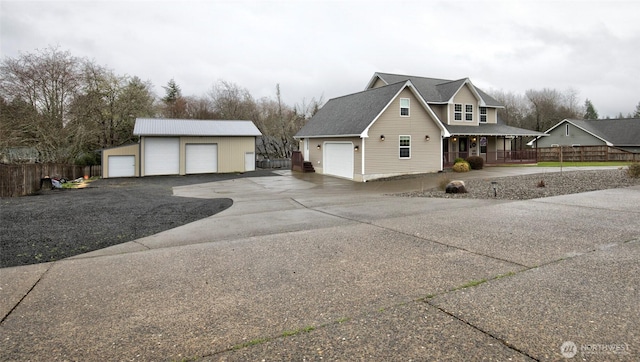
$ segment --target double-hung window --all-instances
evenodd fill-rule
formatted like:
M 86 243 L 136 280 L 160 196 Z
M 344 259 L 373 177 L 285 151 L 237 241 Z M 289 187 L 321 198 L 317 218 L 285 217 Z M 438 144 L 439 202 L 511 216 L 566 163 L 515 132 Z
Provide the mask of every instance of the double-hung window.
M 454 107 L 454 120 L 457 121 L 462 121 L 462 104 L 455 104 Z
M 466 106 L 465 104 L 465 121 L 473 121 L 473 105 L 471 105 L 467 104 Z
M 407 159 L 410 158 L 411 154 L 411 136 L 401 136 L 403 135 L 399 136 L 399 158 L 403 159 Z
M 486 123 L 487 121 L 487 108 L 485 107 L 480 107 L 480 122 L 482 123 Z
M 400 116 L 407 117 L 410 115 L 410 99 L 408 98 L 401 98 L 400 101 Z

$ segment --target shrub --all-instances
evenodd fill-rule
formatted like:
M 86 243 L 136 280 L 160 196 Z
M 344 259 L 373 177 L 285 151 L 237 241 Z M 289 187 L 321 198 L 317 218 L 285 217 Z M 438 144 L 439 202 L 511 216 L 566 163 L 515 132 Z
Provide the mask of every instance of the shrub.
M 470 171 L 470 164 L 465 161 L 461 162 L 459 162 L 454 164 L 452 168 L 453 171 L 456 172 L 466 172 Z
M 442 175 L 439 180 L 438 187 L 439 190 L 444 191 L 445 191 L 447 184 L 451 181 L 449 177 L 446 175 Z
M 640 162 L 634 162 L 628 166 L 627 173 L 630 177 L 635 178 L 640 178 Z
M 466 159 L 466 160 L 469 164 L 471 169 L 474 170 L 478 170 L 482 169 L 484 164 L 484 160 L 482 157 L 478 156 L 471 156 Z
M 462 158 L 459 157 L 454 160 L 454 164 L 461 162 L 467 162 Z

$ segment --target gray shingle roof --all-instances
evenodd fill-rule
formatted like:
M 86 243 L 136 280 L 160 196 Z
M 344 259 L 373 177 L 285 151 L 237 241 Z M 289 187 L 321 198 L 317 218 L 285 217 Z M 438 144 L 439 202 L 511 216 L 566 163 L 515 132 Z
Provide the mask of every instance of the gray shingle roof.
M 133 134 L 137 136 L 261 136 L 262 134 L 252 121 L 248 120 L 197 120 L 150 118 L 137 118 L 135 124 Z
M 468 79 L 450 80 L 403 75 L 384 73 L 376 73 L 375 75 L 379 77 L 385 82 L 389 84 L 410 80 L 425 100 L 429 103 L 442 103 L 447 102 L 451 99 L 464 83 Z M 488 107 L 502 107 L 502 104 L 478 88 L 473 86 Z
M 450 125 L 445 125 L 452 136 L 462 136 L 466 135 L 483 136 L 547 136 L 543 133 L 501 124 L 480 123 L 478 126 Z
M 361 135 L 371 123 L 382 111 L 399 91 L 405 86 L 406 82 L 401 82 L 336 98 L 329 100 L 300 130 L 295 137 L 302 138 L 306 137 L 331 136 L 354 136 Z
M 577 120 L 571 119 L 565 120 L 587 131 L 601 138 L 615 146 L 640 146 L 640 118 L 633 118 L 631 119 L 615 119 L 593 120 Z

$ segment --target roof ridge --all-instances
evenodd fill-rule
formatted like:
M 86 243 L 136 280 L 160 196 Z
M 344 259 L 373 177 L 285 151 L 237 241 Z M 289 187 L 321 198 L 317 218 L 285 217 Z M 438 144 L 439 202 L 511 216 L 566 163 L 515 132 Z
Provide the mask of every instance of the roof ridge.
M 356 95 L 368 92 L 376 91 L 399 84 L 405 84 L 405 83 L 410 80 L 404 80 L 406 81 L 401 81 L 393 83 L 378 87 L 374 88 L 370 88 L 360 91 L 352 93 L 337 97 L 329 99 L 330 100 L 328 101 L 342 98 Z
M 417 76 L 405 74 L 389 73 L 380 72 L 376 72 L 376 74 L 405 77 L 410 78 L 417 78 L 431 80 L 447 82 L 457 81 L 456 80 L 452 80 L 441 78 L 426 77 L 422 76 Z

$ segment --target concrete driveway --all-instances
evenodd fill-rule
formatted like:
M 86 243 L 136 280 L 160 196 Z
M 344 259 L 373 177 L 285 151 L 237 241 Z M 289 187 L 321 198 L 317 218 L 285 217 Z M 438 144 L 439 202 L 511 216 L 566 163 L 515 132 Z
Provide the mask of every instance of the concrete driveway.
M 638 360 L 640 356 L 640 208 L 640 187 L 618 189 L 524 201 L 412 198 L 387 196 L 391 193 L 435 186 L 439 177 L 360 184 L 319 175 L 283 173 L 281 177 L 249 178 L 173 188 L 176 197 L 231 197 L 235 205 L 215 216 L 138 240 L 53 263 L 0 269 L 0 360 L 165 360 L 169 361 L 268 360 L 590 360 Z M 500 176 L 518 171 L 513 167 L 503 171 L 492 169 L 475 177 Z

